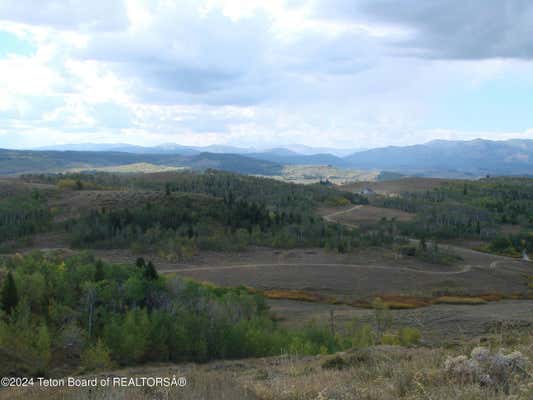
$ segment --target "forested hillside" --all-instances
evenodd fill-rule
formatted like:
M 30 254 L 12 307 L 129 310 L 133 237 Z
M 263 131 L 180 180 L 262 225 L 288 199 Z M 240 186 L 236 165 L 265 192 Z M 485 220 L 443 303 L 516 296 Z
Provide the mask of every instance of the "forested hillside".
M 476 181 L 450 182 L 435 189 L 424 192 L 406 192 L 398 196 L 380 196 L 373 199 L 374 204 L 398 209 L 416 214 L 415 220 L 401 224 L 401 231 L 407 235 L 419 237 L 446 239 L 455 238 L 477 238 L 491 240 L 488 250 L 519 256 L 522 250 L 533 251 L 533 236 L 530 232 L 533 227 L 533 180 L 525 178 L 486 178 Z M 506 226 L 512 226 L 515 234 L 505 234 L 501 229 Z
M 128 175 L 116 175 L 104 173 L 86 174 L 27 175 L 22 178 L 27 182 L 55 185 L 62 190 L 82 191 L 86 190 L 115 191 L 134 198 L 140 189 L 158 195 L 128 207 L 125 202 L 107 207 L 92 207 L 56 226 L 57 229 L 68 233 L 71 245 L 77 248 L 128 248 L 137 252 L 154 251 L 168 259 L 177 260 L 186 260 L 201 250 L 242 250 L 251 245 L 281 248 L 308 247 L 324 247 L 343 252 L 366 243 L 391 243 L 394 239 L 386 226 L 371 232 L 362 232 L 341 226 L 327 223 L 314 213 L 318 206 L 338 206 L 367 203 L 367 199 L 360 195 L 336 190 L 326 185 L 301 185 L 289 184 L 270 179 L 247 176 L 210 170 L 204 173 L 189 172 Z
M 56 173 L 76 169 L 89 170 L 99 167 L 119 166 L 142 163 L 148 163 L 156 165 L 179 167 L 188 167 L 195 170 L 204 170 L 210 168 L 247 174 L 274 175 L 281 173 L 282 165 L 273 162 L 255 159 L 236 154 L 221 154 L 205 153 L 189 155 L 169 154 L 149 154 L 129 153 L 114 151 L 97 152 L 89 151 L 37 151 L 0 149 L 0 175 L 17 175 L 27 173 L 43 172 Z
M 380 332 L 367 325 L 354 326 L 350 335 L 336 335 L 325 326 L 311 325 L 301 329 L 289 330 L 279 327 L 270 315 L 264 298 L 243 288 L 222 288 L 195 282 L 175 276 L 162 277 L 158 275 L 152 263 L 139 258 L 135 265 L 109 265 L 86 255 L 67 258 L 36 253 L 25 257 L 19 256 L 0 263 L 0 270 L 5 274 L 2 280 L 0 304 L 0 349 L 6 352 L 0 370 L 3 375 L 43 376 L 59 367 L 79 372 L 150 362 L 203 361 L 220 358 L 239 358 L 278 355 L 285 351 L 295 355 L 324 354 L 355 346 L 367 346 L 388 339 Z M 419 341 L 419 332 L 413 329 L 403 329 L 398 333 L 402 344 L 407 345 Z

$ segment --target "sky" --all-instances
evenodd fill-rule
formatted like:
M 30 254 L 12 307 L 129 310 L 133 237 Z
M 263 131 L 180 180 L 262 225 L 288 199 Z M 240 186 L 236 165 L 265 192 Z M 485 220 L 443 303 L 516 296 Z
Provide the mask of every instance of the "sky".
M 437 139 L 485 139 L 533 138 L 533 1 L 527 0 L 213 0 L 0 0 L 0 148 L 30 148 L 72 143 L 127 143 L 147 146 L 168 143 L 199 146 L 217 144 L 262 148 L 299 144 L 318 147 L 363 148 L 421 143 Z

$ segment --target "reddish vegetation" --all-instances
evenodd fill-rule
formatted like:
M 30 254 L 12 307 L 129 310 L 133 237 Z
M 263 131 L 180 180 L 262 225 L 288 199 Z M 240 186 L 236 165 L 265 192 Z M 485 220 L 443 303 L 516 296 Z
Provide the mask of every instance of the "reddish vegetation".
M 489 293 L 473 296 L 466 295 L 450 296 L 436 296 L 432 297 L 410 296 L 386 295 L 379 296 L 367 299 L 360 299 L 353 301 L 347 301 L 334 297 L 319 295 L 321 294 L 299 290 L 283 290 L 279 289 L 259 291 L 255 289 L 250 288 L 250 292 L 261 292 L 267 299 L 284 300 L 290 300 L 345 305 L 362 308 L 373 308 L 373 301 L 379 298 L 388 309 L 410 309 L 424 307 L 434 304 L 439 304 L 443 303 L 450 304 L 483 304 L 487 302 L 498 301 L 506 299 L 512 299 L 516 300 L 527 299 L 532 299 L 531 295 L 516 294 L 506 295 L 495 293 Z

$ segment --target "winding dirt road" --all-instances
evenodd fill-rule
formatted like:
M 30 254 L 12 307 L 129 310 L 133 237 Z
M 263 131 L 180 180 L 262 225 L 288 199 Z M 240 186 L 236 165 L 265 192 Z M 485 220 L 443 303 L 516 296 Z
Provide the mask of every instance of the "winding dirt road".
M 158 270 L 162 273 L 191 272 L 222 270 L 249 269 L 290 267 L 329 267 L 354 268 L 392 271 L 396 272 L 401 271 L 409 272 L 426 275 L 438 275 L 442 276 L 463 274 L 469 272 L 474 268 L 492 270 L 497 268 L 502 263 L 506 264 L 503 268 L 513 270 L 517 272 L 526 272 L 527 268 L 527 264 L 522 260 L 518 260 L 513 258 L 490 254 L 452 245 L 446 245 L 445 247 L 453 251 L 465 259 L 465 264 L 461 265 L 458 270 L 448 271 L 437 271 L 395 266 L 340 263 L 257 263 L 222 265 L 213 265 L 197 267 L 193 266 L 185 268 L 162 268 Z M 323 216 L 324 220 L 331 223 L 339 223 L 349 227 L 356 227 L 358 226 L 336 220 L 335 217 L 352 212 L 364 206 L 356 205 L 351 208 L 334 212 L 327 215 Z M 413 244 L 418 245 L 418 240 L 414 239 L 409 239 Z M 530 265 L 533 271 L 533 264 Z
M 412 268 L 403 267 L 385 266 L 354 264 L 332 263 L 320 263 L 316 264 L 312 263 L 268 263 L 266 264 L 247 264 L 225 265 L 213 266 L 197 267 L 174 269 L 159 269 L 158 271 L 162 273 L 189 272 L 219 270 L 250 269 L 257 268 L 286 267 L 288 268 L 297 266 L 300 267 L 333 267 L 356 268 L 370 269 L 374 270 L 379 269 L 384 270 L 413 272 L 415 273 L 435 275 L 453 275 L 465 273 L 471 270 L 471 266 L 469 265 L 462 266 L 458 271 L 429 271 Z

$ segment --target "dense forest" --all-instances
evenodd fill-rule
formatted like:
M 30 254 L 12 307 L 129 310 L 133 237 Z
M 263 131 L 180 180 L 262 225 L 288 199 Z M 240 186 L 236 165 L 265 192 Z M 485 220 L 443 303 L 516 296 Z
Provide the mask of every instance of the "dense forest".
M 416 214 L 415 219 L 409 222 L 383 221 L 367 228 L 351 229 L 323 221 L 315 212 L 318 207 L 369 203 L 365 196 L 340 190 L 328 184 L 297 185 L 270 179 L 211 170 L 202 173 L 189 171 L 145 174 L 78 173 L 26 175 L 21 178 L 28 183 L 51 184 L 64 191 L 119 191 L 127 194 L 142 191 L 158 194 L 157 199 L 140 204 L 124 204 L 108 207 L 95 207 L 68 221 L 59 228 L 68 231 L 72 246 L 80 248 L 129 248 L 134 251 L 154 251 L 168 260 L 187 260 L 199 250 L 241 250 L 251 245 L 281 248 L 308 247 L 323 247 L 343 252 L 365 245 L 388 245 L 401 241 L 401 236 L 440 240 L 453 239 L 478 239 L 489 243 L 484 250 L 519 257 L 523 251 L 533 252 L 530 230 L 533 225 L 533 184 L 530 178 L 488 178 L 475 181 L 449 182 L 431 190 L 406 192 L 398 196 L 372 196 L 372 205 L 397 209 Z M 43 194 L 34 192 L 23 199 L 5 199 L 0 202 L 0 217 L 3 221 L 0 242 L 49 229 L 51 216 Z M 512 227 L 512 233 L 501 227 Z
M 0 293 L 0 350 L 4 358 L 11 361 L 0 366 L 2 374 L 48 374 L 54 366 L 58 366 L 88 370 L 109 368 L 114 365 L 131 365 L 152 361 L 180 361 L 187 360 L 204 361 L 216 358 L 230 358 L 272 355 L 284 353 L 305 354 L 330 353 L 344 348 L 366 346 L 376 343 L 410 344 L 419 340 L 419 333 L 415 329 L 406 328 L 391 334 L 385 309 L 377 303 L 375 324 L 371 325 L 354 324 L 351 330 L 342 336 L 328 327 L 313 324 L 298 330 L 281 329 L 270 316 L 264 298 L 243 288 L 221 288 L 198 283 L 175 276 L 162 277 L 158 275 L 153 264 L 139 258 L 135 265 L 109 265 L 84 254 L 69 258 L 35 253 L 27 256 L 16 256 L 0 263 L 1 286 Z
M 21 194 L 0 199 L 0 243 L 10 240 L 15 240 L 39 232 L 43 231 L 50 227 L 52 216 L 50 211 L 47 205 L 45 196 L 38 191 L 34 191 L 25 195 Z
M 321 219 L 307 214 L 270 211 L 262 204 L 253 203 L 242 200 L 234 200 L 231 194 L 224 200 L 201 195 L 168 195 L 156 205 L 151 203 L 133 209 L 94 210 L 84 217 L 72 221 L 66 225 L 74 247 L 96 247 L 119 248 L 130 247 L 143 250 L 156 249 L 171 254 L 174 249 L 179 259 L 193 253 L 196 249 L 213 250 L 242 249 L 251 244 L 279 247 L 314 246 L 325 246 L 327 241 L 337 240 L 344 235 L 348 241 L 351 233 L 341 227 L 327 226 Z
M 223 199 L 233 196 L 234 200 L 245 200 L 249 202 L 262 203 L 270 209 L 278 211 L 286 211 L 290 209 L 309 211 L 320 204 L 336 205 L 357 204 L 365 204 L 369 201 L 363 196 L 345 191 L 340 191 L 323 184 L 301 185 L 283 182 L 272 179 L 237 174 L 213 170 L 209 170 L 203 173 L 186 171 L 182 172 L 166 172 L 150 174 L 132 174 L 84 173 L 25 175 L 21 178 L 28 182 L 44 183 L 69 186 L 79 190 L 87 189 L 96 190 L 146 190 L 163 191 L 168 194 L 171 192 L 204 194 Z
M 390 244 L 394 240 L 387 227 L 364 233 L 338 225 L 327 223 L 314 213 L 318 206 L 333 206 L 368 203 L 367 199 L 360 195 L 336 190 L 326 185 L 294 185 L 270 179 L 213 171 L 202 173 L 191 172 L 127 175 L 116 175 L 103 173 L 85 174 L 29 175 L 22 178 L 29 182 L 53 184 L 64 190 L 118 190 L 124 193 L 132 193 L 141 190 L 159 193 L 157 200 L 131 206 L 96 207 L 64 223 L 64 228 L 69 234 L 72 246 L 79 248 L 129 248 L 135 251 L 154 251 L 166 259 L 182 261 L 188 259 L 199 250 L 241 250 L 250 245 L 255 245 L 279 248 L 310 247 L 324 247 L 344 252 L 363 244 Z
M 486 178 L 476 181 L 467 181 L 447 184 L 426 192 L 408 192 L 392 197 L 377 196 L 372 202 L 374 205 L 399 209 L 407 212 L 416 213 L 415 221 L 398 224 L 403 235 L 421 237 L 431 237 L 444 239 L 459 238 L 477 238 L 491 241 L 487 250 L 518 256 L 523 249 L 533 250 L 532 238 L 528 230 L 533 227 L 533 180 L 524 178 Z M 516 226 L 522 233 L 508 235 L 502 232 L 502 226 Z

